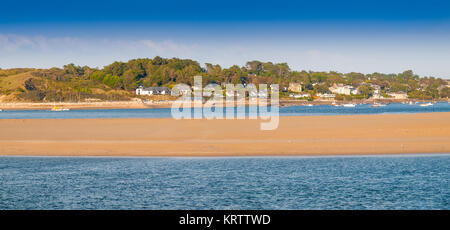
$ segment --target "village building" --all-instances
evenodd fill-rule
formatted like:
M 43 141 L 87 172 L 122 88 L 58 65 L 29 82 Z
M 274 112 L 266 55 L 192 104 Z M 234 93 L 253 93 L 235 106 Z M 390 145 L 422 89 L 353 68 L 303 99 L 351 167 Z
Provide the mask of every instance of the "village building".
M 170 90 L 166 87 L 147 87 L 139 86 L 136 90 L 136 95 L 168 95 L 170 94 Z
M 316 96 L 320 98 L 332 99 L 336 97 L 336 96 L 335 94 L 323 93 L 325 94 L 319 93 L 317 93 Z
M 379 93 L 375 94 L 375 92 L 371 97 L 370 99 L 384 99 L 384 97 Z
M 407 99 L 408 97 L 407 93 L 403 92 L 394 92 L 392 93 L 388 93 L 386 94 L 394 98 L 395 99 Z
M 339 94 L 349 95 L 353 94 L 357 94 L 360 92 L 352 86 L 348 85 L 338 84 L 333 84 L 333 86 L 329 87 L 329 89 L 332 93 Z
M 297 94 L 290 94 L 290 97 L 299 98 L 305 98 L 310 97 L 310 94 L 308 93 L 301 93 Z
M 268 92 L 266 91 L 249 91 L 249 95 L 250 97 L 254 97 L 267 98 L 268 96 Z
M 292 92 L 302 92 L 302 85 L 299 83 L 289 83 L 289 85 L 288 90 Z
M 374 94 L 381 94 L 381 90 L 379 86 L 378 87 L 374 87 L 373 95 Z

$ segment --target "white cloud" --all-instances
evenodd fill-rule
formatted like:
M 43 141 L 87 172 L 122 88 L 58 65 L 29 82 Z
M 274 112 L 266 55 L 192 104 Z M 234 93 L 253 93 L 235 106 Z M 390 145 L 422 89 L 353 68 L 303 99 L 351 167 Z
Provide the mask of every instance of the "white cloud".
M 190 45 L 175 43 L 175 42 L 171 40 L 167 40 L 160 42 L 153 41 L 151 40 L 142 40 L 138 42 L 146 47 L 151 49 L 158 53 L 165 54 L 169 53 L 188 54 L 192 54 L 194 51 L 196 47 L 195 45 Z
M 29 38 L 25 36 L 16 35 L 12 34 L 8 34 L 6 35 L 0 34 L 0 49 L 6 51 L 14 51 L 23 47 L 33 47 L 36 45 L 34 41 Z
M 39 68 L 60 67 L 68 63 L 101 67 L 116 61 L 126 61 L 130 59 L 160 56 L 169 58 L 173 57 L 188 58 L 198 61 L 202 64 L 206 62 L 228 67 L 232 65 L 244 65 L 246 61 L 256 60 L 276 62 L 287 62 L 293 70 L 303 70 L 326 71 L 332 70 L 343 72 L 354 71 L 368 73 L 374 72 L 397 73 L 407 69 L 412 69 L 420 75 L 431 75 L 443 77 L 450 77 L 450 73 L 447 67 L 450 56 L 450 47 L 447 43 L 433 44 L 399 43 L 389 41 L 366 43 L 327 43 L 326 41 L 306 40 L 290 42 L 270 41 L 250 41 L 230 38 L 229 40 L 198 39 L 190 42 L 175 40 L 160 40 L 149 37 L 139 37 L 135 39 L 113 38 L 28 36 L 15 34 L 0 34 L 0 68 L 25 67 L 35 67 Z
M 84 40 L 76 38 L 68 37 L 59 37 L 49 38 L 42 36 L 27 36 L 12 34 L 0 34 L 0 50 L 8 52 L 17 52 L 23 50 L 36 50 L 40 51 L 53 50 L 57 48 L 82 48 L 82 46 L 88 44 Z

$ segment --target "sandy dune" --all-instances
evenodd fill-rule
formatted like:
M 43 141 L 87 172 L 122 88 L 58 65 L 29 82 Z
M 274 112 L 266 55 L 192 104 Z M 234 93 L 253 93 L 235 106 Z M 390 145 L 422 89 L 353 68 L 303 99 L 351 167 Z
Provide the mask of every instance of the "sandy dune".
M 346 154 L 391 154 L 414 153 L 450 153 L 450 113 L 429 113 L 427 114 L 408 114 L 329 116 L 280 117 L 279 128 L 273 131 L 260 131 L 260 120 L 184 120 L 162 119 L 82 119 L 14 120 L 0 120 L 0 155 L 33 155 L 114 156 L 235 156 L 258 155 L 323 155 Z

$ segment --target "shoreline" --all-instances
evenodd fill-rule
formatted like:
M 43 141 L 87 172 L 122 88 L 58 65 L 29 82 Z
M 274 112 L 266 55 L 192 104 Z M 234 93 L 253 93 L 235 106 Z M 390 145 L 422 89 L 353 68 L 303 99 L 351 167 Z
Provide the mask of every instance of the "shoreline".
M 137 109 L 160 108 L 171 108 L 173 101 L 163 101 L 145 102 L 138 100 L 131 100 L 129 101 L 121 101 L 99 102 L 59 102 L 55 103 L 39 102 L 4 102 L 0 103 L 0 109 L 5 111 L 30 110 L 49 110 L 55 106 L 66 108 L 73 110 L 100 109 Z M 317 105 L 329 105 L 334 102 L 339 104 L 352 103 L 361 104 L 386 103 L 399 103 L 411 101 L 420 103 L 435 102 L 450 102 L 446 99 L 436 100 L 405 100 L 383 99 L 384 100 L 377 99 L 373 100 L 373 99 L 349 101 L 318 100 L 315 101 L 299 100 L 280 99 L 279 103 L 281 107 L 297 106 L 310 104 Z M 246 101 L 246 107 L 250 104 Z M 270 98 L 268 102 L 270 103 Z
M 278 129 L 270 131 L 259 131 L 261 120 L 175 120 L 168 118 L 138 118 L 118 119 L 112 118 L 96 119 L 0 119 L 0 155 L 51 156 L 144 156 L 165 157 L 169 156 L 188 157 L 197 156 L 201 157 L 250 156 L 318 156 L 357 155 L 450 153 L 450 112 L 435 113 L 357 115 L 280 117 L 280 124 Z

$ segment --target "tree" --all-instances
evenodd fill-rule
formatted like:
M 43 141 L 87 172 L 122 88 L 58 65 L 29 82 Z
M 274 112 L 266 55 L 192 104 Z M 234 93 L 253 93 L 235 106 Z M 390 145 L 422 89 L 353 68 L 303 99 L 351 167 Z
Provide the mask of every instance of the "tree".
M 363 85 L 358 88 L 358 89 L 363 97 L 367 98 L 371 95 L 373 94 L 374 90 L 375 89 L 367 85 Z
M 65 73 L 71 75 L 76 76 L 80 76 L 84 74 L 84 69 L 82 67 L 74 65 L 75 64 L 71 63 L 67 65 L 65 65 L 63 66 L 64 70 Z
M 329 86 L 326 84 L 317 84 L 316 86 L 316 90 L 319 94 L 320 93 L 324 94 L 329 92 Z
M 89 78 L 92 80 L 99 82 L 102 82 L 104 77 L 105 77 L 105 73 L 99 70 L 97 70 L 90 74 Z
M 449 98 L 450 96 L 450 88 L 448 87 L 443 88 L 440 92 L 440 97 L 443 98 Z
M 139 73 L 138 73 L 135 71 L 130 69 L 126 71 L 125 71 L 122 77 L 122 83 L 123 89 L 128 90 L 132 90 L 136 88 L 138 84 L 137 80 L 138 80 Z
M 104 67 L 103 70 L 106 74 L 112 74 L 110 75 L 120 76 L 124 73 L 126 68 L 126 64 L 122 62 L 115 62 L 109 65 Z
M 30 91 L 32 90 L 36 90 L 36 86 L 34 85 L 33 80 L 34 79 L 30 78 L 26 80 L 25 83 L 25 88 Z
M 115 89 L 119 88 L 121 80 L 121 78 L 117 76 L 109 74 L 108 74 L 104 77 L 103 82 L 104 84 L 110 87 Z

